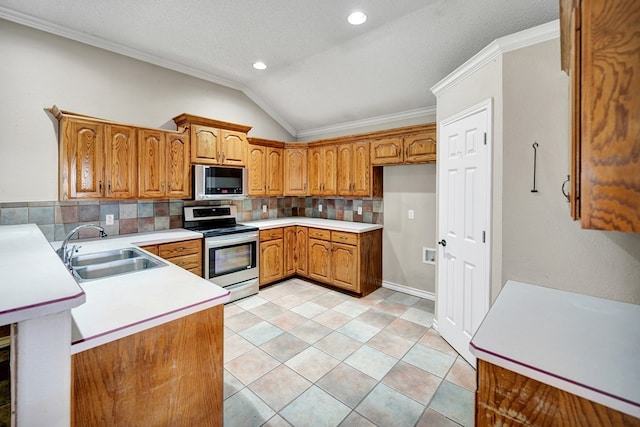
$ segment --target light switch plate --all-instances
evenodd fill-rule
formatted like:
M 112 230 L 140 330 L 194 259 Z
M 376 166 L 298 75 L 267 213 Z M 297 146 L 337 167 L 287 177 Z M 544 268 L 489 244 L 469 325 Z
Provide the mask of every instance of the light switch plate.
M 265 212 L 266 214 L 267 210 L 267 205 L 262 205 L 262 212 Z
M 321 204 L 319 204 L 318 207 L 319 212 L 322 212 L 323 210 L 323 205 Z
M 414 210 L 408 210 L 408 218 L 410 219 L 414 219 Z
M 362 215 L 362 208 L 360 205 L 357 209 L 357 213 L 358 215 Z
M 108 225 L 113 225 L 114 223 L 114 215 L 112 214 L 107 214 L 105 218 L 105 224 Z

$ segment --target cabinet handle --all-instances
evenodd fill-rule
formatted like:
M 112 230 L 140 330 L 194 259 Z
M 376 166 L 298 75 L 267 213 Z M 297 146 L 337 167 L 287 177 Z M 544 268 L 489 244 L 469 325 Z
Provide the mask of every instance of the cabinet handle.
M 171 182 L 168 182 L 168 188 L 170 192 L 171 189 Z
M 218 162 L 219 161 L 221 160 L 221 154 L 219 150 L 217 153 Z
M 188 249 L 185 247 L 180 247 L 175 249 L 178 251 L 183 251 Z
M 405 158 L 408 157 L 408 147 L 406 147 L 405 150 Z
M 340 236 L 341 241 L 342 240 L 346 240 L 347 238 L 344 236 Z
M 274 237 L 278 234 L 274 233 L 270 233 L 269 235 L 270 237 Z
M 161 185 L 161 190 L 164 191 L 165 186 L 165 182 L 162 182 Z
M 102 189 L 103 189 L 102 185 L 102 181 L 100 179 L 99 184 L 99 192 L 102 193 Z

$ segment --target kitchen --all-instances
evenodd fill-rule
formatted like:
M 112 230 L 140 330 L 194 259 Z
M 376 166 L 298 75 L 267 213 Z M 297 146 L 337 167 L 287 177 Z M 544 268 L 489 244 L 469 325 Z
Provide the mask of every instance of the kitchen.
M 1 106 L 3 117 L 11 117 L 2 144 L 2 183 L 13 183 L 2 187 L 2 219 L 7 211 L 11 215 L 45 215 L 41 223 L 48 226 L 56 241 L 54 211 L 53 206 L 38 206 L 42 201 L 57 201 L 57 148 L 55 142 L 56 123 L 42 111 L 54 103 L 81 113 L 154 127 L 181 112 L 200 112 L 204 116 L 252 125 L 261 130 L 260 137 L 289 141 L 289 133 L 239 92 L 91 47 L 41 33 L 16 24 L 2 21 L 2 50 L 13 60 L 3 72 L 2 93 L 7 95 Z M 638 235 L 580 230 L 579 225 L 569 219 L 558 188 L 567 175 L 568 153 L 564 141 L 568 141 L 568 124 L 558 120 L 548 134 L 540 135 L 549 117 L 532 107 L 532 111 L 508 112 L 512 114 L 540 114 L 535 120 L 505 120 L 504 158 L 517 158 L 518 162 L 505 162 L 504 169 L 499 169 L 503 182 L 498 201 L 494 206 L 494 221 L 501 225 L 494 227 L 494 275 L 492 283 L 493 299 L 507 277 L 570 291 L 638 304 Z M 435 226 L 419 229 L 405 216 L 409 208 L 417 212 L 435 212 L 435 165 L 417 165 L 385 170 L 385 196 L 382 207 L 376 200 L 354 199 L 344 202 L 343 211 L 356 215 L 361 205 L 385 216 L 385 229 L 399 229 L 399 235 L 389 235 L 390 242 L 412 241 L 414 232 L 424 234 L 433 247 L 436 240 Z M 132 215 L 126 203 L 94 206 L 79 204 L 75 209 L 93 221 L 95 213 L 117 212 L 120 225 L 131 227 L 134 219 L 139 232 L 164 227 L 183 213 L 180 201 L 138 201 L 137 208 L 139 218 Z M 541 146 L 540 172 L 540 199 L 522 198 L 518 189 L 529 185 L 530 173 L 520 166 L 529 164 L 528 151 L 506 141 L 515 140 L 520 132 L 537 139 Z M 389 269 L 397 260 L 384 258 L 384 270 L 395 276 L 385 276 L 384 281 L 413 287 L 424 293 L 435 293 L 435 274 L 432 266 L 417 262 L 412 278 Z M 285 200 L 273 198 L 243 200 L 241 212 L 262 216 L 262 206 L 266 205 L 269 213 L 303 208 L 312 210 L 322 202 L 304 199 L 304 208 L 298 199 L 290 208 Z M 566 107 L 559 107 L 568 96 L 567 77 L 558 71 L 550 80 L 562 88 L 547 95 L 558 97 L 549 113 L 559 117 L 568 115 Z M 433 189 L 410 189 L 405 183 L 426 175 L 433 180 Z M 518 97 L 539 102 L 537 93 L 514 92 L 508 96 Z M 417 193 L 424 206 L 414 207 L 410 201 Z M 74 206 L 60 205 L 60 212 L 74 213 Z M 419 122 L 434 122 L 433 111 L 431 116 L 425 115 Z M 427 276 L 432 282 L 416 280 L 415 276 Z M 521 52 L 524 62 L 532 50 Z M 392 216 L 399 218 L 396 225 L 388 221 Z M 392 214 L 394 208 L 403 215 Z M 98 68 L 88 64 L 102 64 Z

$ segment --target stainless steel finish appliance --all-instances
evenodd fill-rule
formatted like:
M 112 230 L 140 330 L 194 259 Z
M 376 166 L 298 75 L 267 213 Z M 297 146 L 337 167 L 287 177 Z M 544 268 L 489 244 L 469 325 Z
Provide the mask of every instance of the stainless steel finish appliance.
M 258 271 L 259 267 L 258 250 L 258 228 L 236 223 L 236 206 L 191 206 L 184 208 L 184 228 L 200 232 L 204 235 L 204 278 L 231 291 L 230 302 L 258 293 Z
M 247 172 L 245 168 L 227 167 L 223 166 L 193 165 L 193 179 L 194 199 L 201 200 L 226 199 L 244 197 L 247 193 Z

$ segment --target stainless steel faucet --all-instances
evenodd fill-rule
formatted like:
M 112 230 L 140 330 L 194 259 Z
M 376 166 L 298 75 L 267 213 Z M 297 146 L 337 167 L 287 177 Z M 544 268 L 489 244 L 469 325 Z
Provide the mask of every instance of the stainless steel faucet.
M 78 251 L 79 246 L 73 245 L 71 249 L 67 249 L 70 238 L 80 230 L 86 228 L 91 228 L 99 230 L 101 238 L 108 237 L 103 227 L 92 224 L 84 224 L 74 228 L 74 229 L 67 234 L 60 248 L 56 251 L 59 256 L 62 260 L 65 266 L 70 267 L 70 263 L 72 254 Z

